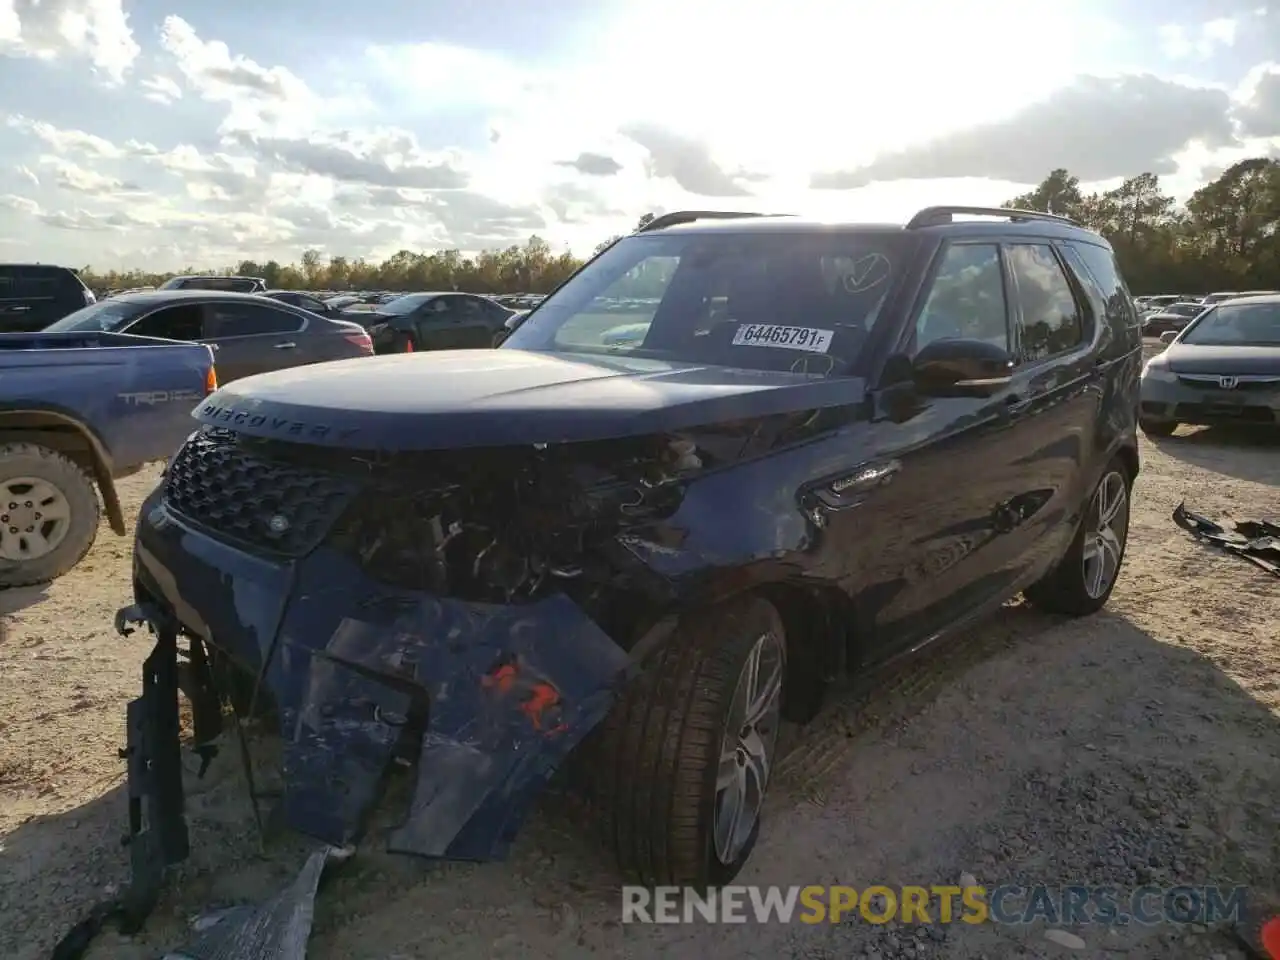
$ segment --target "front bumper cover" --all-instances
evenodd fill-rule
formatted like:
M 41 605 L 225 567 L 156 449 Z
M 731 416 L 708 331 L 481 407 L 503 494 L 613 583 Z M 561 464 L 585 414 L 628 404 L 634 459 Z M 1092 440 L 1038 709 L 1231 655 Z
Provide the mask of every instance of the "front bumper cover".
M 1185 422 L 1193 424 L 1248 423 L 1263 425 L 1280 423 L 1280 391 L 1255 389 L 1253 385 L 1242 383 L 1234 389 L 1222 389 L 1210 384 L 1196 385 L 1183 381 L 1176 376 L 1156 377 L 1147 375 L 1142 378 L 1140 388 L 1140 408 L 1142 416 L 1152 420 Z
M 271 564 L 191 528 L 165 508 L 158 491 L 142 506 L 135 553 L 135 578 L 140 600 L 168 610 L 182 627 L 256 676 L 276 706 L 283 745 L 283 812 L 290 827 L 339 848 L 357 840 L 376 801 L 406 723 L 425 720 L 417 755 L 417 779 L 407 817 L 389 841 L 392 851 L 463 860 L 502 859 L 531 801 L 565 757 L 606 714 L 631 658 L 567 596 L 558 593 L 534 603 L 508 606 L 466 602 L 386 587 L 370 578 L 347 556 L 323 547 L 301 560 Z

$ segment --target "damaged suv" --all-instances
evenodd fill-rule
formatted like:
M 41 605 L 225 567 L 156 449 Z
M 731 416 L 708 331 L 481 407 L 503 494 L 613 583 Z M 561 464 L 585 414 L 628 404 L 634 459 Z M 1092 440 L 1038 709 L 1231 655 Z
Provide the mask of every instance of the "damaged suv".
M 1139 468 L 1135 435 L 1141 348 L 1139 322 L 1106 240 L 1066 219 L 1028 211 L 935 206 L 898 225 L 833 225 L 784 216 L 689 212 L 664 216 L 600 253 L 539 306 L 500 348 L 387 357 L 270 373 L 224 386 L 195 411 L 199 424 L 140 511 L 134 566 L 135 603 L 118 620 L 147 623 L 158 637 L 128 723 L 136 883 L 187 853 L 178 753 L 177 686 L 191 698 L 198 752 L 220 732 L 224 708 L 271 713 L 283 742 L 283 822 L 336 848 L 360 841 L 395 765 L 411 768 L 410 796 L 388 841 L 393 852 L 470 860 L 502 857 L 537 791 L 571 755 L 624 872 L 646 883 L 721 885 L 737 874 L 755 845 L 781 717 L 803 722 L 817 711 L 825 685 L 839 673 L 861 674 L 918 649 L 1019 593 L 1043 609 L 1086 616 L 1106 604 L 1124 557 L 1130 488 Z

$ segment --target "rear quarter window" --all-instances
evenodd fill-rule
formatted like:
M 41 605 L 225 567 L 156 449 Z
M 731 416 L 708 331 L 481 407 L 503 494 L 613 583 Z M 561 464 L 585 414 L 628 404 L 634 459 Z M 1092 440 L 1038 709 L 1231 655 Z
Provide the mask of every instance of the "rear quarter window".
M 1141 323 L 1134 308 L 1132 298 L 1121 274 L 1113 252 L 1097 245 L 1075 241 L 1069 241 L 1063 245 L 1067 254 L 1066 258 L 1083 286 L 1101 297 L 1104 305 L 1104 313 L 1113 329 L 1140 327 Z

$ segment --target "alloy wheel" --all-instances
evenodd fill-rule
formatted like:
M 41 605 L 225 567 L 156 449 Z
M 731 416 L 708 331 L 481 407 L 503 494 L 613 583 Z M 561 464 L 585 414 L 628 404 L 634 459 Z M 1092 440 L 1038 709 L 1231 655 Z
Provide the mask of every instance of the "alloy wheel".
M 730 705 L 721 749 L 716 786 L 713 828 L 715 855 L 722 864 L 731 865 L 739 858 L 751 837 L 759 818 L 774 756 L 779 725 L 785 653 L 781 639 L 772 633 L 765 633 L 756 640 L 740 673 Z
M 1090 506 L 1082 556 L 1082 569 L 1085 589 L 1091 599 L 1099 599 L 1111 588 L 1118 574 L 1123 554 L 1129 516 L 1126 479 L 1117 471 L 1113 470 L 1106 475 L 1098 486 Z

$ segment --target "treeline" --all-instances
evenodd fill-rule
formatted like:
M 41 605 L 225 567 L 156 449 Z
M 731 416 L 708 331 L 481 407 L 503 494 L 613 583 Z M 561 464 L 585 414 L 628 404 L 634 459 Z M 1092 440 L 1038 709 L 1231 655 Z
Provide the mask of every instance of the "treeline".
M 1033 191 L 1009 200 L 1004 206 L 1051 212 L 1071 217 L 1104 234 L 1113 245 L 1133 293 L 1206 293 L 1215 291 L 1280 288 L 1280 159 L 1254 158 L 1235 163 L 1180 205 L 1162 191 L 1159 177 L 1148 172 L 1129 179 L 1113 190 L 1085 195 L 1077 179 L 1065 169 L 1053 170 Z
M 524 244 L 467 257 L 455 249 L 426 254 L 403 249 L 382 263 L 336 256 L 326 259 L 318 250 L 305 250 L 298 264 L 248 260 L 214 269 L 192 266 L 176 272 L 156 273 L 143 270 L 119 271 L 97 271 L 87 265 L 79 271 L 83 281 L 97 292 L 159 285 L 171 276 L 190 274 L 229 274 L 263 278 L 271 289 L 385 291 L 455 290 L 480 293 L 547 293 L 580 267 L 582 261 L 570 253 L 555 254 L 543 239 L 533 236 Z
M 1103 233 L 1112 243 L 1134 293 L 1197 293 L 1237 289 L 1280 289 L 1280 160 L 1256 157 L 1232 165 L 1181 205 L 1162 191 L 1158 175 L 1146 173 L 1130 178 L 1111 191 L 1084 194 L 1077 178 L 1064 169 L 1053 170 L 1035 189 L 1004 204 L 1070 216 Z M 543 293 L 551 290 L 580 266 L 581 260 L 568 252 L 555 255 L 547 243 L 535 235 L 524 244 L 467 257 L 457 250 L 423 253 L 402 250 L 382 263 L 336 256 L 327 259 L 317 250 L 306 250 L 297 265 L 247 260 L 218 269 L 188 267 L 180 273 L 228 273 L 263 277 L 272 288 L 327 290 L 458 290 L 481 293 Z M 80 273 L 92 290 L 101 291 L 159 284 L 173 274 L 137 270 L 98 272 L 87 266 Z M 638 227 L 653 218 L 646 213 Z
M 583 261 L 568 251 L 556 255 L 543 239 L 534 235 L 525 243 L 466 257 L 457 249 L 425 253 L 402 250 L 381 263 L 336 256 L 326 259 L 317 249 L 305 250 L 298 265 L 248 260 L 214 269 L 190 266 L 178 272 L 156 273 L 143 270 L 119 271 L 97 271 L 87 265 L 78 272 L 86 284 L 96 292 L 155 286 L 176 275 L 207 274 L 261 277 L 271 289 L 381 291 L 436 291 L 453 290 L 487 294 L 510 293 L 548 293 L 579 268 Z M 651 212 L 640 217 L 635 228 L 641 229 L 655 217 Z M 596 247 L 597 252 L 618 238 L 613 236 Z

